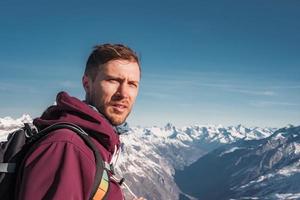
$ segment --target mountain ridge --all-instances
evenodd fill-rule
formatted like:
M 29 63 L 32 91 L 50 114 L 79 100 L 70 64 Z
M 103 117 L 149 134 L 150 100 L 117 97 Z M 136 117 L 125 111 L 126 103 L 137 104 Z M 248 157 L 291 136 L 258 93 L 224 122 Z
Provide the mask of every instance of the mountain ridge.
M 179 188 L 174 175 L 180 170 L 184 170 L 208 154 L 222 148 L 235 143 L 251 147 L 252 143 L 265 140 L 269 140 L 271 136 L 281 138 L 280 132 L 275 136 L 275 132 L 282 129 L 270 128 L 246 127 L 240 124 L 236 126 L 208 125 L 197 125 L 185 126 L 180 128 L 176 127 L 170 123 L 163 127 L 159 127 L 155 126 L 151 127 L 130 127 L 129 132 L 119 136 L 122 142 L 121 151 L 116 168 L 116 172 L 119 177 L 125 177 L 125 181 L 137 196 L 143 196 L 148 199 L 178 199 L 186 192 Z M 32 120 L 27 114 L 25 116 L 15 120 L 8 118 L 4 120 L 0 118 L 0 139 L 11 130 L 22 126 L 22 123 Z M 225 149 L 219 152 L 218 156 L 225 157 L 234 153 L 241 152 L 245 146 L 232 146 L 231 148 Z M 126 198 L 132 199 L 131 194 L 124 189 Z M 193 199 L 192 195 L 185 195 L 186 198 Z M 10 124 L 2 125 L 9 121 Z
M 240 141 L 222 146 L 210 152 L 186 168 L 185 171 L 176 171 L 175 179 L 181 189 L 185 192 L 199 199 L 278 199 L 296 199 L 300 197 L 300 188 L 299 184 L 300 178 L 300 126 L 296 127 L 285 127 L 276 131 L 268 137 L 258 140 Z M 193 183 L 201 179 L 209 181 L 207 182 L 199 182 L 198 187 L 188 183 Z M 213 188 L 222 188 L 222 190 L 217 190 L 210 192 Z

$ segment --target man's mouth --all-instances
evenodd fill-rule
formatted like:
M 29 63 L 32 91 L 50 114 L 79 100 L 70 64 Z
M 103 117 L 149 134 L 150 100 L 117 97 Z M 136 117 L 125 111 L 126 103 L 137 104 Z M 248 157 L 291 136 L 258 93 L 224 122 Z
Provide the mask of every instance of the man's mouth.
M 128 106 L 127 108 L 127 105 L 123 104 L 112 104 L 112 106 L 115 112 L 119 113 L 120 114 L 127 110 Z

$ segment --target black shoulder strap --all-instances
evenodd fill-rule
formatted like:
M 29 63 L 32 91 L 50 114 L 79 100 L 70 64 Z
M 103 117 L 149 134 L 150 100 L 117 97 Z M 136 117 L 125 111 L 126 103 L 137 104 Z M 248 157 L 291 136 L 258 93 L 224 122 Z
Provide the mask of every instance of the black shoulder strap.
M 47 127 L 36 134 L 34 134 L 31 138 L 32 141 L 35 141 L 41 138 L 47 134 L 58 129 L 62 129 L 66 128 L 71 130 L 79 135 L 87 145 L 93 152 L 95 157 L 96 165 L 96 172 L 92 191 L 89 199 L 93 199 L 97 191 L 103 176 L 103 172 L 108 173 L 105 171 L 105 167 L 104 162 L 101 156 L 100 155 L 98 150 L 95 145 L 89 137 L 87 133 L 80 127 L 76 125 L 71 123 L 61 122 L 62 123 L 57 123 Z

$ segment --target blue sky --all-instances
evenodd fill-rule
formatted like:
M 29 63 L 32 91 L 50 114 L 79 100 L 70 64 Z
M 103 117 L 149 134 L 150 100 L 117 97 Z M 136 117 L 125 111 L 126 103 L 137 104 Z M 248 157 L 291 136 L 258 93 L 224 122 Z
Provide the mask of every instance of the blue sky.
M 140 91 L 134 111 L 128 120 L 131 125 L 162 126 L 169 122 L 179 126 L 195 124 L 213 124 L 281 127 L 289 124 L 300 125 L 300 2 L 296 0 L 284 1 L 257 0 L 245 1 L 236 0 L 210 1 L 185 1 L 181 0 L 163 1 L 89 1 L 0 1 L 0 117 L 9 116 L 18 117 L 27 112 L 33 117 L 39 116 L 45 108 L 54 102 L 56 93 L 62 90 L 68 91 L 72 95 L 82 99 L 84 94 L 81 84 L 81 78 L 87 58 L 93 46 L 100 43 L 124 43 L 136 50 L 141 57 L 142 67 L 142 79 Z

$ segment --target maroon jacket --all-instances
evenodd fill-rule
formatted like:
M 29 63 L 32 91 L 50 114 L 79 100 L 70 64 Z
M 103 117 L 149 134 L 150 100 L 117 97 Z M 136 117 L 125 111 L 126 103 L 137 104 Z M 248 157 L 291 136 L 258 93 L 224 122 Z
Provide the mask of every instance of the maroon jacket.
M 18 199 L 23 200 L 53 200 L 88 200 L 90 196 L 93 185 L 96 168 L 94 155 L 91 149 L 85 144 L 81 138 L 70 130 L 66 129 L 59 129 L 48 135 L 39 143 L 37 147 L 26 159 L 25 166 L 22 172 L 23 174 L 19 186 L 19 192 Z M 73 97 L 70 97 L 66 92 L 62 92 L 57 95 L 57 105 L 49 107 L 40 118 L 34 119 L 34 124 L 41 129 L 58 122 L 71 122 L 81 127 L 88 133 L 93 136 L 92 139 L 99 151 L 105 161 L 110 163 L 116 147 L 118 149 L 120 145 L 119 137 L 109 122 L 100 114 L 92 108 L 83 102 Z M 108 200 L 119 200 L 124 199 L 119 185 L 114 180 L 110 179 L 109 191 L 107 197 Z

